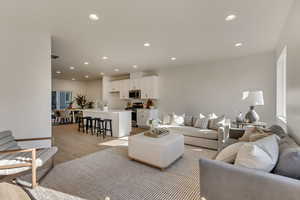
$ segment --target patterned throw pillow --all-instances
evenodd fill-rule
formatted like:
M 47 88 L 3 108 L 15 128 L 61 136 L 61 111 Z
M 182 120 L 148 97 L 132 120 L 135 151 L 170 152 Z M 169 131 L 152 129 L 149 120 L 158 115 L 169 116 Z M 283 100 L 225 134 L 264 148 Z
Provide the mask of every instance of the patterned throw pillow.
M 209 119 L 202 114 L 200 112 L 199 119 L 198 117 L 194 124 L 194 127 L 202 129 L 207 129 L 208 125 Z
M 184 121 L 184 125 L 187 126 L 193 126 L 193 117 L 191 116 L 185 116 Z
M 208 128 L 213 130 L 217 130 L 220 126 L 222 122 L 223 124 L 225 120 L 225 116 L 224 115 L 216 118 L 209 119 Z

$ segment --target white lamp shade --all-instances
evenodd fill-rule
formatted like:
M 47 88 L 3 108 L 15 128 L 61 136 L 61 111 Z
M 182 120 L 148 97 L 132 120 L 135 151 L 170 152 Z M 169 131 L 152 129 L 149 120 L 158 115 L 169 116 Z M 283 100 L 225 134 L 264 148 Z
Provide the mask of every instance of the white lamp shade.
M 242 99 L 246 101 L 251 106 L 264 105 L 263 91 L 245 91 L 244 90 Z

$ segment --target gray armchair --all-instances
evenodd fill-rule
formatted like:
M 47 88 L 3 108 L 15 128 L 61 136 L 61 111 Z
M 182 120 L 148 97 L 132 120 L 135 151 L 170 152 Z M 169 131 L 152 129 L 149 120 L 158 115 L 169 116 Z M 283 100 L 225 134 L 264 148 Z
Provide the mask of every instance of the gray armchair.
M 57 151 L 57 147 L 53 147 L 49 148 L 41 149 L 38 150 L 33 148 L 29 149 L 21 149 L 18 145 L 13 136 L 11 131 L 0 132 L 0 180 L 5 181 L 12 180 L 26 172 L 31 170 L 32 176 L 32 189 L 37 185 L 37 168 L 42 166 L 55 155 Z M 46 175 L 53 167 L 53 158 L 52 161 L 51 166 L 44 175 Z M 40 177 L 43 178 L 44 176 Z

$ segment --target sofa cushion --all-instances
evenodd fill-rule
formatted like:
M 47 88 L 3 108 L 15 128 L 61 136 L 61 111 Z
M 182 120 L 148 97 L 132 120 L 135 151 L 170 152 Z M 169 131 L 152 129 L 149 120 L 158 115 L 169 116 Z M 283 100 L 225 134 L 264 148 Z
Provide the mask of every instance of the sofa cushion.
M 280 175 L 300 180 L 300 148 L 293 139 L 287 136 L 281 141 L 280 149 L 279 160 L 274 170 L 274 173 Z
M 193 127 L 185 126 L 172 126 L 168 127 L 169 130 L 173 130 L 177 132 L 179 132 L 186 136 L 196 137 L 210 139 L 217 140 L 218 138 L 218 132 L 215 130 L 205 129 L 201 129 Z
M 266 137 L 255 142 L 251 142 L 244 144 L 241 148 L 238 153 L 235 161 L 235 165 L 260 170 L 267 172 L 270 172 L 275 166 L 277 162 L 279 153 L 278 136 L 274 135 L 273 135 Z
M 246 142 L 238 142 L 233 144 L 232 144 L 223 149 L 217 156 L 215 160 L 222 161 L 227 163 L 231 163 L 233 164 L 240 149 Z
M 31 156 L 32 158 L 32 153 L 30 152 L 19 152 L 21 153 L 8 154 L 4 154 L 5 157 L 0 158 L 0 166 L 9 165 L 31 163 L 32 161 Z M 37 150 L 36 155 L 36 163 L 37 167 L 40 167 L 46 163 L 49 159 L 53 157 L 54 153 L 55 155 L 57 151 L 57 147 L 50 147 L 52 148 L 40 149 L 42 150 Z M 19 168 L 4 169 L 0 170 L 0 175 L 9 175 L 25 171 L 31 169 L 31 167 L 17 167 Z

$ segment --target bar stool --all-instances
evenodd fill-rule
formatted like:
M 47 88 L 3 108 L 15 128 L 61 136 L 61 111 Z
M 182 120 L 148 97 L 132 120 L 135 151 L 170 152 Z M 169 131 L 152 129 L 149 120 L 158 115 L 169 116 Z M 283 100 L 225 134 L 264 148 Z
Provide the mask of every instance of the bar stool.
M 87 121 L 87 117 L 79 117 L 78 122 L 78 131 L 80 132 L 82 128 L 83 133 L 84 131 L 85 133 L 85 129 Z
M 94 120 L 94 130 L 96 133 L 98 137 L 100 133 L 101 136 L 102 134 L 104 139 L 105 137 L 105 133 L 104 124 L 104 120 L 103 120 L 100 118 L 94 118 L 95 122 Z
M 110 132 L 111 134 L 111 136 L 113 136 L 112 127 L 112 120 L 110 119 L 106 119 L 102 120 L 104 121 L 104 126 L 105 136 L 107 132 Z M 108 129 L 108 125 L 109 123 L 109 127 Z
M 91 117 L 85 117 L 87 118 L 86 127 L 86 132 L 88 135 L 89 131 L 90 130 L 91 130 L 91 134 L 93 135 L 93 131 L 94 133 L 93 128 L 94 128 L 93 123 L 94 119 Z

